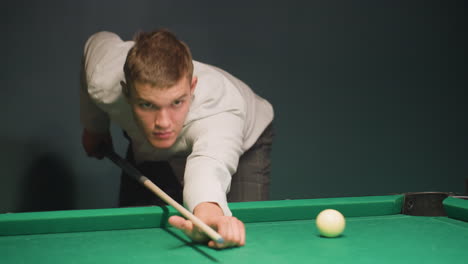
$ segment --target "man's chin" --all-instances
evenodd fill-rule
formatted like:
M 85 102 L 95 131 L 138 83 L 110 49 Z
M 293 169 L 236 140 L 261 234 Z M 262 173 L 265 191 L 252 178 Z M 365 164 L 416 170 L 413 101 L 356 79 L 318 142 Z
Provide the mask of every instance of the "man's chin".
M 150 142 L 153 147 L 160 149 L 167 149 L 172 147 L 175 141 L 173 140 L 151 140 Z

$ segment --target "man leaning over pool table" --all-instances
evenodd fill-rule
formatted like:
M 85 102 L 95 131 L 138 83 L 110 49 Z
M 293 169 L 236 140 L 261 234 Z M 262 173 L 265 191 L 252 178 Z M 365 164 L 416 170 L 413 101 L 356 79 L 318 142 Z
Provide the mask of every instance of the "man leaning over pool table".
M 82 144 L 88 155 L 102 160 L 104 147 L 112 147 L 112 138 L 109 129 L 111 121 L 120 126 L 129 142 L 127 159 L 146 176 L 178 202 L 183 204 L 200 219 L 218 231 L 225 241 L 222 245 L 210 240 L 190 221 L 178 216 L 169 217 L 169 224 L 184 231 L 193 241 L 207 243 L 210 247 L 219 248 L 241 246 L 245 244 L 245 225 L 232 215 L 227 202 L 267 200 L 269 182 L 273 111 L 271 104 L 257 95 L 244 83 L 221 69 L 192 60 L 189 47 L 166 29 L 137 34 L 134 41 L 124 41 L 116 34 L 109 32 L 99 32 L 91 36 L 86 43 L 84 50 L 80 95 L 80 117 L 83 127 Z M 161 200 L 130 177 L 121 177 L 119 206 L 164 205 Z

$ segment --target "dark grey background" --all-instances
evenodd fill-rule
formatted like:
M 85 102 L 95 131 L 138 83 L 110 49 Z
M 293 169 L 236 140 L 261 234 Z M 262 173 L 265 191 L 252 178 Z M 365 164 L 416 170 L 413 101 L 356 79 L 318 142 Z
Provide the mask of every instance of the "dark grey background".
M 1 9 L 1 68 L 2 94 L 0 101 L 2 117 L 0 135 L 0 212 L 112 207 L 116 205 L 119 170 L 108 161 L 88 159 L 81 148 L 78 95 L 78 72 L 83 45 L 89 35 L 100 30 L 114 31 L 127 40 L 140 30 L 148 31 L 161 27 L 169 28 L 190 45 L 195 59 L 221 67 L 243 80 L 274 105 L 276 113 L 271 199 L 285 199 L 386 194 L 411 191 L 443 191 L 464 192 L 464 180 L 468 177 L 466 98 L 467 76 L 466 1 L 151 1 L 91 1 L 8 1 Z M 123 154 L 125 143 L 118 128 L 113 127 L 117 150 Z

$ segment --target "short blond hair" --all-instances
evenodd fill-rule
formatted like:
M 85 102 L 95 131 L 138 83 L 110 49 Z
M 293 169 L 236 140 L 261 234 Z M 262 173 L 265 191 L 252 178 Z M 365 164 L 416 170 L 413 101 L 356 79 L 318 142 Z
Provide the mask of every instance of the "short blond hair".
M 181 78 L 186 77 L 191 80 L 193 73 L 193 64 L 190 50 L 186 44 L 178 39 L 173 33 L 165 29 L 159 30 L 147 33 L 143 32 L 137 34 L 134 39 L 135 43 L 128 53 L 124 67 L 125 77 L 128 85 L 132 86 L 136 82 L 148 84 L 158 88 L 169 88 L 176 84 Z

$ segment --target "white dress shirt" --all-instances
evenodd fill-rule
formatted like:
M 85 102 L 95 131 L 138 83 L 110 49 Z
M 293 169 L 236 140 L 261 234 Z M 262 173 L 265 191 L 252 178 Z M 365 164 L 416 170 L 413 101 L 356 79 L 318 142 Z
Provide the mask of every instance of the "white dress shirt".
M 273 118 L 273 109 L 270 103 L 255 94 L 246 84 L 219 68 L 194 61 L 194 76 L 199 77 L 193 100 L 182 130 L 173 146 L 168 149 L 156 149 L 147 140 L 137 126 L 130 108 L 122 92 L 121 81 L 125 81 L 123 67 L 128 51 L 133 45 L 134 41 L 123 41 L 116 34 L 109 32 L 100 32 L 91 36 L 86 43 L 84 52 L 82 88 L 80 92 L 80 118 L 83 126 L 91 132 L 108 132 L 110 121 L 114 122 L 127 132 L 132 141 L 134 156 L 137 163 L 145 161 L 167 160 L 173 164 L 184 162 L 185 167 L 183 175 L 177 175 L 183 184 L 184 188 L 183 194 L 185 206 L 191 211 L 201 202 L 215 202 L 221 207 L 225 215 L 232 215 L 227 205 L 226 196 L 230 186 L 231 177 L 236 171 L 240 156 L 252 146 Z

